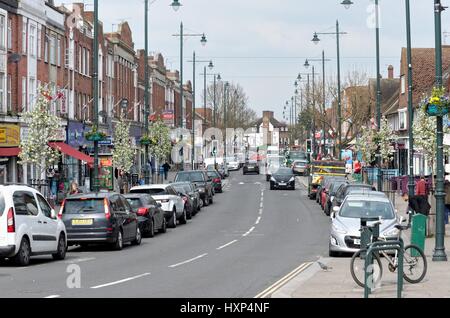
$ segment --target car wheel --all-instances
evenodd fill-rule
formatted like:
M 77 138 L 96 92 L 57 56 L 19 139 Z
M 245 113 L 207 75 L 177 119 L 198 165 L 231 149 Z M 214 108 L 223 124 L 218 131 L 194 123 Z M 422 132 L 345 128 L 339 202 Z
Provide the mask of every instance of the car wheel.
M 31 251 L 30 245 L 28 239 L 24 238 L 22 238 L 22 239 L 18 253 L 14 257 L 14 263 L 15 263 L 20 266 L 28 266 L 30 261 Z
M 142 237 L 140 228 L 139 227 L 138 225 L 137 227 L 135 237 L 136 238 L 132 241 L 132 245 L 140 245 L 142 241 Z M 152 223 L 152 228 L 153 226 L 153 221 Z
M 186 216 L 187 220 L 191 220 L 193 216 L 193 214 L 191 210 L 189 210 L 186 214 Z
M 182 215 L 182 216 L 179 220 L 180 224 L 186 224 L 187 222 L 187 215 L 186 208 L 184 208 Z
M 174 208 L 173 213 L 173 214 L 169 222 L 168 226 L 171 228 L 176 228 L 177 226 L 176 210 Z
M 211 205 L 214 203 L 213 200 L 213 196 L 211 196 L 209 202 L 210 206 Z
M 166 233 L 167 231 L 167 223 L 165 218 L 163 218 L 162 226 L 161 227 L 159 231 L 159 233 Z
M 270 190 L 274 190 L 274 187 L 272 183 L 270 185 Z
M 153 219 L 151 219 L 149 223 L 148 230 L 146 234 L 148 237 L 153 238 L 155 234 L 155 224 Z
M 52 254 L 53 259 L 56 260 L 64 260 L 66 255 L 67 248 L 64 234 L 61 234 L 59 238 L 57 248 L 57 252 L 54 254 Z
M 120 229 L 117 231 L 115 243 L 113 245 L 113 249 L 116 250 L 122 250 L 123 248 L 123 237 L 122 230 Z

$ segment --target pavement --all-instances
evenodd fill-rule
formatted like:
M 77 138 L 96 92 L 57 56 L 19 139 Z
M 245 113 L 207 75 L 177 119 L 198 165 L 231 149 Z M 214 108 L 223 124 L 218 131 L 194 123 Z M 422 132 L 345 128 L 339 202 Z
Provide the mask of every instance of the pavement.
M 273 298 L 364 298 L 364 289 L 359 287 L 353 280 L 350 273 L 350 257 L 342 257 L 334 258 L 324 257 L 316 261 L 311 263 L 298 274 L 292 277 L 276 290 L 265 296 Z M 425 244 L 425 251 L 428 266 L 427 275 L 421 283 L 414 285 L 404 282 L 403 298 L 450 298 L 450 268 L 448 262 L 433 262 L 432 258 L 435 238 L 427 238 Z M 372 298 L 395 298 L 397 290 L 397 278 L 396 273 L 390 273 L 387 269 L 387 264 L 386 260 L 382 260 L 384 270 L 381 286 L 374 291 L 370 296 Z M 396 203 L 396 207 L 401 215 L 406 211 L 406 204 L 401 198 L 397 198 Z M 450 246 L 450 226 L 446 226 L 446 232 L 445 245 L 447 248 L 447 254 L 450 258 L 450 253 L 448 249 Z M 405 231 L 404 234 L 405 243 L 409 243 L 410 231 Z M 318 262 L 327 266 L 327 270 L 322 269 Z M 301 183 L 305 184 L 305 180 L 301 180 Z M 319 207 L 317 210 L 321 212 Z
M 64 261 L 54 261 L 48 256 L 34 256 L 29 267 L 18 267 L 9 262 L 0 262 L 0 297 L 37 298 L 45 297 L 56 298 L 201 298 L 252 298 L 300 265 L 317 260 L 327 254 L 328 219 L 314 209 L 316 204 L 307 199 L 305 190 L 300 187 L 295 191 L 270 191 L 263 175 L 242 175 L 242 171 L 232 172 L 224 188 L 224 193 L 215 195 L 214 204 L 205 208 L 185 225 L 180 225 L 175 229 L 168 229 L 167 233 L 144 239 L 140 246 L 125 246 L 122 251 L 113 251 L 106 246 L 71 247 Z

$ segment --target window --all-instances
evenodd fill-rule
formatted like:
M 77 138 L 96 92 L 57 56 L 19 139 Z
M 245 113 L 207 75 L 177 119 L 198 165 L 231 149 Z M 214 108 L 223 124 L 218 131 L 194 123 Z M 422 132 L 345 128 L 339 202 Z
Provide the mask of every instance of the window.
M 8 49 L 12 49 L 12 19 L 8 19 L 8 28 L 7 39 L 8 37 L 7 41 Z
M 42 29 L 41 25 L 38 25 L 37 36 L 37 58 L 40 59 L 42 58 Z
M 34 78 L 30 78 L 29 81 L 29 90 L 28 88 L 29 96 L 29 102 L 30 106 L 34 105 L 35 103 L 35 84 L 35 80 Z M 31 111 L 31 106 L 30 109 Z
M 56 64 L 56 39 L 53 35 L 50 39 L 50 63 L 54 65 Z
M 407 128 L 407 111 L 405 110 L 399 110 L 399 130 L 406 130 Z
M 5 103 L 4 105 L 5 89 L 5 73 L 0 73 L 0 108 L 3 113 L 5 105 Z
M 85 74 L 88 76 L 90 76 L 90 51 L 88 50 L 86 50 L 86 57 Z
M 403 74 L 401 77 L 401 94 L 405 94 L 406 92 L 406 82 L 405 77 Z
M 44 59 L 45 63 L 48 63 L 49 62 L 48 53 L 48 39 L 46 35 L 44 42 Z
M 5 16 L 1 15 L 0 16 L 0 48 L 4 50 L 5 48 L 6 50 L 6 37 L 5 39 L 6 24 L 5 26 L 6 21 Z
M 61 39 L 58 38 L 57 41 L 57 53 L 56 51 L 57 57 L 57 66 L 61 66 Z
M 82 57 L 82 62 L 80 68 L 80 73 L 84 75 L 86 74 L 85 66 L 86 64 L 86 48 L 82 48 L 82 53 L 81 51 Z
M 47 202 L 41 195 L 37 194 L 38 203 L 40 208 L 43 213 L 47 218 L 51 218 L 51 213 L 52 209 Z
M 11 75 L 8 75 L 7 82 L 7 109 L 8 111 L 12 110 L 12 80 Z
M 16 214 L 17 215 L 33 216 L 37 216 L 39 213 L 38 207 L 35 199 L 33 194 L 29 192 L 26 192 L 18 191 L 14 193 L 13 197 L 13 201 Z
M 26 77 L 22 77 L 22 110 L 25 111 L 27 110 L 27 81 Z
M 22 53 L 25 54 L 27 53 L 27 22 L 25 18 L 23 18 L 22 29 Z
M 34 25 L 30 25 L 29 40 L 30 51 L 30 55 L 34 57 L 35 55 L 36 57 L 36 51 L 35 34 L 36 28 Z

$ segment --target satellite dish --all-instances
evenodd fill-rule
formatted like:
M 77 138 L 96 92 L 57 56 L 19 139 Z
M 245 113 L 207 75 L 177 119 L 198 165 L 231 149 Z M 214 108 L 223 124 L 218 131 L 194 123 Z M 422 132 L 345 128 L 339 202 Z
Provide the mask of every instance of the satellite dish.
M 16 53 L 11 53 L 13 54 L 10 54 L 8 58 L 9 62 L 16 63 L 18 63 L 21 59 L 21 55 Z

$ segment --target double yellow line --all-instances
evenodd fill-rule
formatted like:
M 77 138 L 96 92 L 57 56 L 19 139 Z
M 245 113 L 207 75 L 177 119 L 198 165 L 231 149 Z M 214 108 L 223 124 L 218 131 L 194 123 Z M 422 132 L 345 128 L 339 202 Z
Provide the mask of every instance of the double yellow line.
M 286 284 L 296 276 L 307 269 L 308 268 L 314 263 L 312 262 L 308 262 L 310 263 L 305 263 L 301 265 L 285 276 L 269 287 L 254 297 L 255 298 L 266 298 L 275 292 L 279 289 Z

